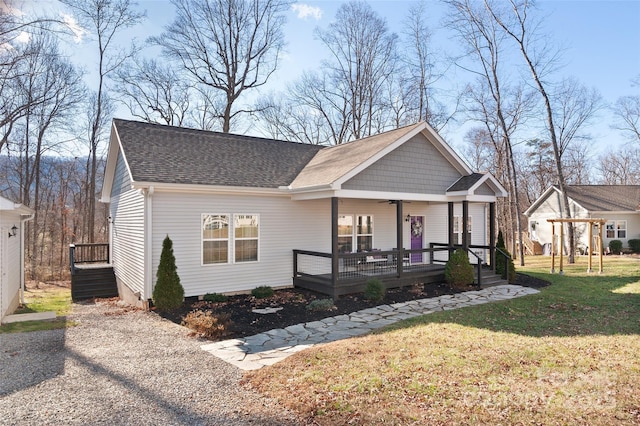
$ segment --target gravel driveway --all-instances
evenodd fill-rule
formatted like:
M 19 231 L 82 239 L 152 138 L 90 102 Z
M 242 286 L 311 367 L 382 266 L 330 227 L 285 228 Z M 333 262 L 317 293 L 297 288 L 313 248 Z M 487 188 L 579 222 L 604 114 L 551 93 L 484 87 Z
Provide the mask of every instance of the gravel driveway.
M 154 425 L 299 425 L 303 422 L 271 400 L 239 386 L 241 371 L 201 350 L 200 341 L 186 336 L 185 329 L 144 311 L 128 312 L 107 303 L 93 304 L 75 304 L 70 318 L 79 324 L 64 330 L 0 335 L 0 424 L 23 425 L 65 424 Z

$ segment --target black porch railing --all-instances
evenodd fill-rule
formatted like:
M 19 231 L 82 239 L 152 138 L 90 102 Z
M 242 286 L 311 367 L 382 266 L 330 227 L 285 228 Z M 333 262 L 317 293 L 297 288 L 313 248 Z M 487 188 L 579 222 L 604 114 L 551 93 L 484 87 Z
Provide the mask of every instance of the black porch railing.
M 363 291 L 366 282 L 372 278 L 378 278 L 383 280 L 388 288 L 398 287 L 422 280 L 421 282 L 433 282 L 443 280 L 444 265 L 432 260 L 441 257 L 433 254 L 441 251 L 447 259 L 448 248 L 430 247 L 424 249 L 373 251 L 354 253 L 337 253 L 337 270 L 332 267 L 334 259 L 331 253 L 318 252 L 305 250 L 293 250 L 293 259 L 294 285 L 325 293 L 336 297 L 340 295 Z
M 356 253 L 337 253 L 337 271 L 332 268 L 334 258 L 331 253 L 302 250 L 293 250 L 293 260 L 294 284 L 331 295 L 335 297 L 352 292 L 362 291 L 367 281 L 372 278 L 382 279 L 388 288 L 398 287 L 415 282 L 436 282 L 444 279 L 444 267 L 452 251 L 463 246 L 437 243 L 431 243 L 429 248 L 362 252 Z M 476 286 L 482 286 L 483 266 L 487 264 L 488 254 L 493 251 L 490 246 L 472 245 L 466 249 L 476 270 Z
M 75 271 L 75 265 L 80 264 L 110 264 L 109 251 L 109 243 L 79 243 L 77 244 L 70 244 L 69 251 L 69 257 L 71 272 L 73 275 Z

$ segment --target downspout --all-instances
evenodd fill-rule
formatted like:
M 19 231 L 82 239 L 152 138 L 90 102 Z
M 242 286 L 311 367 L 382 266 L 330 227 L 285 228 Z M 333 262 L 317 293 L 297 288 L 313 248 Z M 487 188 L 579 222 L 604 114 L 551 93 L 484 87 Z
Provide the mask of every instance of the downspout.
M 24 230 L 24 226 L 26 222 L 31 220 L 35 217 L 35 213 L 20 219 L 20 266 L 20 296 L 21 304 L 23 305 L 25 304 L 24 293 L 25 283 L 24 260 L 24 249 L 25 245 Z
M 149 186 L 148 188 L 143 190 L 145 207 L 144 205 L 145 217 L 144 221 L 145 225 L 144 248 L 144 270 L 145 268 L 144 275 L 145 276 L 144 283 L 145 289 L 143 297 L 143 302 L 149 309 L 149 302 L 152 297 L 153 286 L 152 261 L 153 252 L 152 247 L 152 221 L 153 217 L 152 210 L 152 196 L 154 192 L 154 186 Z

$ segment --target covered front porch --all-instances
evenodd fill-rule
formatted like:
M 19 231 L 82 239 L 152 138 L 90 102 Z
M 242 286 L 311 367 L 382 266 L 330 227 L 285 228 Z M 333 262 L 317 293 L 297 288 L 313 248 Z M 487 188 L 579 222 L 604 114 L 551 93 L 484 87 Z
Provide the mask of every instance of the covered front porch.
M 293 250 L 293 285 L 336 297 L 364 291 L 368 280 L 375 278 L 382 280 L 388 289 L 421 283 L 443 282 L 445 265 L 451 252 L 458 247 L 468 251 L 471 264 L 475 266 L 476 276 L 476 285 L 481 285 L 484 272 L 492 270 L 495 263 L 495 202 L 475 203 L 475 213 L 484 212 L 475 216 L 476 227 L 471 230 L 470 202 L 466 200 L 418 204 L 412 204 L 411 213 L 406 212 L 408 203 L 402 200 L 368 200 L 372 205 L 382 202 L 396 208 L 392 219 L 376 221 L 375 230 L 370 230 L 370 241 L 367 233 L 353 230 L 353 244 L 349 244 L 341 221 L 348 217 L 344 213 L 349 207 L 341 207 L 342 201 L 339 197 L 331 197 L 331 251 L 323 251 L 300 249 Z M 385 241 L 395 247 L 379 249 L 372 243 L 375 232 L 387 236 Z M 438 235 L 444 238 L 434 242 Z M 354 226 L 361 226 L 360 220 Z

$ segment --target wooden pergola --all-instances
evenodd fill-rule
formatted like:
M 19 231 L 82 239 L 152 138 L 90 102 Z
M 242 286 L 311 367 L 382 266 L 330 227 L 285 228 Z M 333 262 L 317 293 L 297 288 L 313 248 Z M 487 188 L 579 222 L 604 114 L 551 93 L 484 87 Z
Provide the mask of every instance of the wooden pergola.
M 589 273 L 593 272 L 592 268 L 593 240 L 593 224 L 598 225 L 598 240 L 596 246 L 598 247 L 599 263 L 599 273 L 603 274 L 603 251 L 602 247 L 603 227 L 607 220 L 600 218 L 563 218 L 561 219 L 548 219 L 546 220 L 552 224 L 552 241 L 555 241 L 555 224 L 556 222 L 560 223 L 560 232 L 559 251 L 560 255 L 559 266 L 559 274 L 563 276 L 563 260 L 564 238 L 564 230 L 563 223 L 589 223 L 588 231 L 589 245 L 587 249 L 588 253 L 588 267 L 587 272 Z M 555 251 L 552 244 L 551 256 L 552 258 L 551 273 L 555 273 Z

